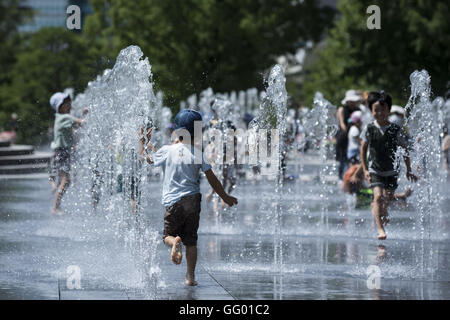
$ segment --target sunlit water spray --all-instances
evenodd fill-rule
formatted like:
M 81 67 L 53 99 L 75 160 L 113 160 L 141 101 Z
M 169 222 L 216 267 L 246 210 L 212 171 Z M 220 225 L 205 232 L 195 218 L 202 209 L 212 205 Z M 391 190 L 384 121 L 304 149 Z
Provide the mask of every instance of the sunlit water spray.
M 414 192 L 415 207 L 417 208 L 418 220 L 415 227 L 420 229 L 421 248 L 420 263 L 422 275 L 432 274 L 433 250 L 425 248 L 426 244 L 432 245 L 431 240 L 441 239 L 445 232 L 441 224 L 443 211 L 441 206 L 443 198 L 442 189 L 444 185 L 445 177 L 442 166 L 440 137 L 445 123 L 444 101 L 441 97 L 431 102 L 431 78 L 426 70 L 412 72 L 410 77 L 411 85 L 411 95 L 406 107 L 407 116 L 406 125 L 408 129 L 411 164 L 413 170 L 419 178 L 418 182 L 412 185 Z M 398 157 L 402 156 L 401 148 L 398 153 Z
M 154 96 L 151 80 L 151 70 L 147 59 L 142 60 L 142 52 L 136 47 L 129 47 L 121 52 L 114 68 L 107 71 L 95 81 L 89 84 L 87 90 L 74 101 L 74 109 L 89 107 L 87 122 L 79 132 L 81 137 L 77 147 L 76 175 L 70 194 L 67 198 L 76 214 L 84 215 L 85 228 L 89 231 L 90 219 L 103 213 L 106 227 L 114 232 L 118 240 L 126 243 L 140 271 L 140 283 L 151 293 L 148 297 L 155 297 L 161 274 L 156 260 L 157 232 L 142 220 L 142 209 L 150 206 L 148 190 L 144 186 L 150 175 L 155 174 L 139 163 L 137 156 L 139 128 L 149 125 L 163 130 L 168 124 L 170 117 L 169 111 L 163 107 L 161 94 Z M 329 184 L 328 179 L 335 173 L 335 167 L 327 165 L 328 143 L 334 135 L 337 125 L 334 106 L 318 93 L 314 100 L 314 106 L 305 117 L 304 125 L 308 140 L 317 145 L 321 161 L 319 175 L 320 194 L 312 194 L 319 197 L 319 230 L 309 223 L 283 227 L 283 211 L 286 207 L 282 193 L 283 184 L 281 162 L 282 147 L 278 148 L 275 193 L 256 210 L 267 213 L 267 219 L 259 217 L 259 224 L 249 232 L 251 236 L 273 234 L 273 267 L 264 265 L 262 269 L 275 274 L 274 284 L 279 286 L 277 298 L 282 298 L 282 273 L 301 272 L 308 261 L 298 267 L 286 268 L 283 263 L 283 251 L 288 252 L 288 248 L 283 248 L 283 237 L 287 231 L 295 235 L 343 235 L 349 237 L 348 231 L 333 223 L 328 224 L 328 216 L 336 214 L 329 209 L 329 204 L 333 199 L 329 196 L 339 191 L 337 187 Z M 419 210 L 422 244 L 421 251 L 416 253 L 423 269 L 428 268 L 427 261 L 433 261 L 433 257 L 425 257 L 424 240 L 432 239 L 435 232 L 440 238 L 443 234 L 438 229 L 439 223 L 432 224 L 433 216 L 430 212 L 436 212 L 436 219 L 442 212 L 439 208 L 438 183 L 439 177 L 439 129 L 443 116 L 438 112 L 419 119 L 420 113 L 431 108 L 436 111 L 442 110 L 441 103 L 438 99 L 433 105 L 429 99 L 429 82 L 423 74 L 414 78 L 413 93 L 408 109 L 411 113 L 409 123 L 411 139 L 415 145 L 412 152 L 413 168 L 417 168 L 421 179 L 414 194 L 424 201 L 419 204 Z M 284 73 L 280 66 L 275 66 L 270 72 L 267 89 L 262 96 L 258 117 L 251 124 L 252 129 L 278 129 L 280 144 L 286 129 L 286 102 L 287 98 Z M 225 123 L 242 117 L 242 109 L 235 107 L 246 103 L 245 94 L 226 95 L 216 94 L 210 89 L 201 94 L 199 103 L 191 97 L 190 105 L 207 113 L 213 105 L 217 113 L 219 123 Z M 318 213 L 305 193 L 293 200 L 304 201 L 306 211 L 312 216 Z M 272 254 L 260 241 L 259 258 L 263 259 Z M 131 197 L 134 193 L 136 204 L 135 214 L 131 214 Z M 243 233 L 241 225 L 233 224 L 231 230 L 235 233 Z M 414 234 L 402 226 L 400 238 Z M 122 193 L 117 193 L 118 177 L 122 174 Z M 364 229 L 357 235 L 367 239 L 371 230 Z M 248 262 L 244 266 L 251 270 L 260 268 Z M 163 136 L 158 137 L 156 128 L 153 140 L 163 140 Z M 324 252 L 325 260 L 320 263 L 328 261 L 328 253 Z M 358 270 L 354 273 L 359 276 L 365 273 Z M 289 209 L 289 215 L 299 206 Z M 269 144 L 277 141 L 271 137 Z M 218 228 L 226 226 L 221 221 Z
M 272 207 L 275 214 L 274 243 L 274 271 L 280 276 L 278 280 L 282 282 L 283 264 L 282 218 L 283 213 L 281 205 L 282 199 L 281 193 L 283 188 L 282 159 L 282 143 L 284 135 L 286 131 L 287 97 L 287 93 L 285 85 L 286 81 L 283 69 L 280 65 L 275 65 L 271 70 L 267 82 L 266 94 L 260 106 L 259 115 L 254 119 L 250 125 L 251 129 L 257 132 L 263 129 L 270 131 L 270 135 L 271 153 L 275 150 L 271 147 L 277 144 L 276 153 L 276 163 L 271 163 L 270 166 L 276 166 L 276 175 L 275 194 L 271 197 Z M 263 146 L 258 139 L 259 147 L 259 151 Z M 273 285 L 277 284 L 276 278 Z M 270 159 L 274 159 L 273 154 Z M 280 295 L 283 290 L 279 290 Z M 271 130 L 276 129 L 276 131 Z
M 143 54 L 138 46 L 130 46 L 121 51 L 112 70 L 106 70 L 103 75 L 89 84 L 85 92 L 74 101 L 74 109 L 88 107 L 89 111 L 84 124 L 79 130 L 80 138 L 76 146 L 76 159 L 74 167 L 75 177 L 66 201 L 70 203 L 70 209 L 76 215 L 84 216 L 87 232 L 97 232 L 89 229 L 90 219 L 104 216 L 106 228 L 114 232 L 119 241 L 126 244 L 135 260 L 135 264 L 141 275 L 140 285 L 146 288 L 150 298 L 155 298 L 160 271 L 156 259 L 156 246 L 158 234 L 144 218 L 142 209 L 150 206 L 148 190 L 145 185 L 151 173 L 149 167 L 141 162 L 138 154 L 140 129 L 153 127 L 155 132 L 154 139 L 163 144 L 163 131 L 170 120 L 171 114 L 162 107 L 162 96 L 156 97 L 153 91 L 151 67 L 147 58 L 143 59 Z
M 306 132 L 304 143 L 309 142 L 319 151 L 320 162 L 319 181 L 321 188 L 320 198 L 323 200 L 321 207 L 321 217 L 320 222 L 328 231 L 328 205 L 329 195 L 336 189 L 330 185 L 329 177 L 335 174 L 335 165 L 328 166 L 327 161 L 328 155 L 330 152 L 331 142 L 338 128 L 338 123 L 335 115 L 336 111 L 336 107 L 326 100 L 320 92 L 316 92 L 314 99 L 313 108 L 307 113 L 303 119 L 303 126 Z

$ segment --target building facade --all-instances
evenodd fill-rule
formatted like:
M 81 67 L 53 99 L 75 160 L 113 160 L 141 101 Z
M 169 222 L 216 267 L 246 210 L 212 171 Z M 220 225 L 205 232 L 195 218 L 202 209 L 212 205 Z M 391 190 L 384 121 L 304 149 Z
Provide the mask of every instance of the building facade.
M 68 16 L 66 12 L 68 6 L 73 5 L 77 5 L 80 7 L 81 15 L 81 26 L 83 26 L 85 17 L 92 12 L 92 8 L 87 0 L 25 0 L 22 4 L 23 9 L 24 8 L 33 10 L 34 15 L 32 19 L 19 27 L 19 31 L 24 32 L 35 32 L 44 27 L 66 27 L 66 20 Z

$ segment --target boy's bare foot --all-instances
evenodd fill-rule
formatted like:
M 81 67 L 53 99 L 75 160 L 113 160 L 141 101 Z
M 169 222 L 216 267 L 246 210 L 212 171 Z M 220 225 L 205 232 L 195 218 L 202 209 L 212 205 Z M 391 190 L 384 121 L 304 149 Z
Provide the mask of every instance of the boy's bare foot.
M 410 188 L 408 188 L 405 193 L 405 197 L 409 197 L 413 192 L 414 191 Z
M 53 208 L 51 210 L 51 214 L 54 215 L 60 216 L 64 215 L 64 212 L 62 210 Z
M 182 253 L 181 238 L 178 236 L 177 236 L 174 241 L 171 252 L 171 260 L 172 260 L 174 264 L 180 264 L 182 260 Z
M 186 275 L 185 285 L 186 284 L 188 286 L 196 286 L 197 284 L 197 283 L 194 278 L 195 277 Z
M 188 286 L 197 286 L 197 282 L 194 280 L 190 280 L 186 279 L 185 284 Z
M 384 231 L 378 231 L 378 237 L 377 235 L 378 240 L 385 240 L 387 237 Z

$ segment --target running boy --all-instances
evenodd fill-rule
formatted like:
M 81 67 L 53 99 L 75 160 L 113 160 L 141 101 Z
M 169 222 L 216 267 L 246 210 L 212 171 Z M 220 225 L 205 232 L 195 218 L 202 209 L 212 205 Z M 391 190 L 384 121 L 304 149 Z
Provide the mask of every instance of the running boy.
M 395 190 L 398 186 L 397 182 L 398 174 L 394 167 L 396 149 L 400 146 L 405 149 L 406 153 L 404 159 L 407 169 L 406 176 L 408 180 L 416 181 L 417 177 L 411 173 L 410 159 L 408 154 L 406 136 L 402 128 L 395 124 L 388 121 L 392 100 L 389 95 L 382 91 L 380 92 L 370 92 L 368 99 L 368 106 L 375 120 L 364 129 L 361 135 L 362 142 L 361 149 L 361 159 L 365 177 L 373 190 L 374 198 L 372 205 L 372 210 L 378 229 L 378 239 L 382 240 L 386 239 L 386 235 L 384 226 L 389 222 L 387 208 L 389 204 L 393 199 Z
M 164 220 L 164 227 L 163 240 L 166 245 L 171 247 L 171 260 L 176 264 L 180 264 L 182 259 L 182 251 L 181 242 L 185 245 L 187 262 L 186 285 L 193 286 L 197 284 L 195 280 L 195 269 L 197 258 L 197 243 L 201 204 L 200 183 L 200 169 L 204 172 L 209 183 L 213 189 L 227 205 L 231 206 L 237 203 L 237 199 L 227 194 L 222 185 L 213 172 L 210 165 L 204 160 L 202 152 L 200 159 L 194 146 L 194 123 L 202 120 L 201 114 L 193 110 L 181 110 L 174 119 L 176 139 L 173 144 L 164 146 L 157 151 L 150 141 L 151 135 L 151 128 L 144 137 L 143 127 L 141 130 L 141 147 L 139 152 L 149 164 L 162 167 L 164 173 L 162 202 L 166 209 Z

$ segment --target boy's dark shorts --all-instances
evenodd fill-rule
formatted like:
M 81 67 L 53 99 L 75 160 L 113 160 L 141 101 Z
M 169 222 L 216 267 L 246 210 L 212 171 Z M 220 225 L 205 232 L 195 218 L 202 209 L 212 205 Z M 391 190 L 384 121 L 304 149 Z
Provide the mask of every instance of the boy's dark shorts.
M 372 173 L 370 173 L 370 177 L 371 181 L 370 186 L 372 188 L 377 187 L 377 186 L 387 190 L 393 190 L 397 189 L 398 185 L 397 181 L 398 179 L 398 175 L 386 176 L 387 177 L 382 176 Z
M 180 236 L 184 245 L 189 246 L 196 246 L 198 237 L 197 230 L 198 232 L 199 225 L 201 206 L 201 194 L 197 192 L 197 194 L 185 196 L 171 206 L 167 207 L 164 217 L 164 223 L 163 240 L 168 236 Z
M 51 171 L 51 175 L 56 175 L 60 173 L 61 171 L 66 173 L 70 173 L 72 158 L 72 154 L 70 150 L 71 149 L 67 149 L 59 148 L 55 150 L 54 156 L 53 158 Z

